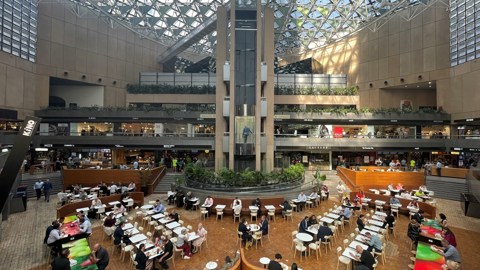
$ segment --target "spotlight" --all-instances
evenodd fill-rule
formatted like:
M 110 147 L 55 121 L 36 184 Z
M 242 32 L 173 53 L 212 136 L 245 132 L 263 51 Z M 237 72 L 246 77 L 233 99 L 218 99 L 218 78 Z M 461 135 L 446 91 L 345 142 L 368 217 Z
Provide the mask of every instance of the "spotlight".
M 384 81 L 384 85 L 388 85 L 388 81 Z
M 82 77 L 80 78 L 85 79 L 86 77 L 86 75 L 82 75 Z
M 373 86 L 373 83 L 369 83 L 370 88 L 374 87 Z
M 118 81 L 115 81 L 111 82 L 115 85 L 117 82 Z
M 418 80 L 422 80 L 423 76 L 422 78 L 422 75 L 418 75 Z
M 69 72 L 68 74 L 68 71 L 64 71 L 63 75 L 64 73 L 64 76 L 68 76 Z
M 404 81 L 404 78 L 401 78 L 400 81 L 402 83 L 404 83 L 405 79 Z
M 98 82 L 101 82 L 102 80 L 102 78 L 98 78 Z

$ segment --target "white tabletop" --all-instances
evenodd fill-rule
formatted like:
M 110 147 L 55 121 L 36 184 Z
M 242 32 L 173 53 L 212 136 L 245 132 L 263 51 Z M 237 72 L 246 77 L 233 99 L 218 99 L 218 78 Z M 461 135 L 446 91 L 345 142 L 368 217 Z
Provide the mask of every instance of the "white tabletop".
M 373 219 L 369 219 L 371 220 L 368 220 L 368 224 L 371 224 L 375 226 L 381 227 L 383 226 L 383 222 L 378 221 Z
M 177 227 L 181 226 L 181 224 L 175 221 L 171 222 L 165 225 L 167 228 L 172 229 L 176 228 Z
M 88 212 L 89 211 L 89 207 L 82 207 L 84 208 L 80 208 L 76 209 L 76 212 L 85 211 L 83 212 Z
M 189 234 L 188 232 L 188 241 L 193 241 L 201 237 L 194 232 L 190 232 Z
M 143 210 L 148 210 L 153 208 L 153 205 L 145 204 L 147 205 L 144 205 L 140 208 Z
M 165 217 L 165 215 L 161 213 L 157 213 L 159 214 L 152 215 L 152 218 L 156 220 L 160 219 Z
M 205 267 L 210 270 L 216 269 L 218 265 L 216 264 L 218 263 L 211 261 L 213 262 L 208 262 Z
M 407 210 L 408 209 L 412 212 L 418 212 L 419 210 L 419 208 L 410 206 L 407 206 Z
M 172 231 L 176 234 L 179 235 L 183 229 L 186 229 L 186 227 L 180 226 L 181 227 L 177 227 Z
M 137 248 L 137 249 L 139 248 L 141 244 L 145 244 L 146 251 L 147 250 L 148 250 L 154 247 L 155 246 L 154 244 L 149 242 L 145 240 L 144 240 L 140 242 L 135 245 Z M 146 254 L 148 257 L 150 254 L 149 255 Z
M 348 247 L 343 251 L 342 255 L 346 257 L 351 259 L 355 260 L 357 259 L 350 254 L 350 253 L 357 254 L 356 250 L 349 247 Z
M 330 212 L 336 214 L 340 214 L 343 212 L 341 210 L 335 209 Z
M 379 200 L 375 200 L 375 204 L 382 204 L 382 205 L 386 203 L 386 201 Z
M 368 232 L 372 235 L 376 235 L 378 233 L 365 229 L 363 229 L 360 233 L 363 235 L 367 234 L 365 233 Z
M 250 231 L 255 232 L 260 230 L 260 226 L 256 224 L 248 224 L 247 227 L 248 229 L 249 227 Z
M 370 231 L 376 232 L 377 233 L 379 232 L 381 228 L 373 225 L 368 225 L 363 227 L 365 228 L 363 229 L 366 229 Z
M 320 220 L 320 221 L 325 222 L 327 222 L 329 224 L 333 223 L 334 221 L 335 220 L 327 217 L 322 217 Z
M 334 219 L 338 219 L 340 216 L 336 214 L 332 213 L 328 213 L 326 216 L 331 218 Z
M 362 198 L 361 201 L 364 202 L 369 202 L 373 199 L 369 198 Z
M 121 213 L 119 213 L 115 215 L 116 220 L 117 219 L 123 216 L 123 214 Z M 106 216 L 111 215 L 109 214 L 114 212 L 112 211 L 107 212 L 105 214 Z
M 313 225 L 308 227 L 307 231 L 315 235 L 318 233 L 318 223 L 317 225 Z
M 402 204 L 391 204 L 391 207 L 394 207 L 398 208 L 402 207 Z
M 115 201 L 107 203 L 112 206 L 114 206 L 118 204 L 120 204 L 120 202 L 118 201 Z
M 106 208 L 106 206 L 104 203 L 103 205 L 97 206 L 98 205 L 94 206 L 95 209 Z
M 365 250 L 366 250 L 368 249 L 368 245 L 362 243 L 358 241 L 352 241 L 349 245 L 349 247 L 353 248 L 354 250 L 358 244 L 359 245 Z
M 390 189 L 391 192 L 395 192 L 396 193 L 400 192 L 400 190 L 396 189 Z
M 309 242 L 313 240 L 313 236 L 309 235 L 311 234 L 303 233 L 297 233 L 296 235 L 296 239 L 298 239 L 300 241 L 305 242 Z
M 271 205 L 265 205 L 264 207 L 268 210 L 275 210 L 276 209 L 275 206 Z
M 259 262 L 264 265 L 268 265 L 270 261 L 270 259 L 266 257 L 261 257 L 263 258 L 260 258 Z
M 152 215 L 158 213 L 155 211 L 151 210 L 147 210 L 145 213 L 148 215 Z
M 390 191 L 386 189 L 380 189 L 381 192 L 386 193 Z
M 125 224 L 124 224 L 123 228 L 124 230 L 128 230 L 134 227 L 131 223 L 127 223 Z
M 157 221 L 161 222 L 159 223 L 166 224 L 173 221 L 172 219 L 162 218 Z
M 386 213 L 378 211 L 377 211 L 373 214 L 380 216 L 386 217 L 388 215 Z
M 124 199 L 123 202 L 126 203 L 130 201 L 133 201 L 133 199 L 131 198 L 127 199 Z
M 89 190 L 92 188 L 90 187 L 85 187 L 81 188 L 81 190 Z
M 292 199 L 291 201 L 295 203 L 299 203 L 300 201 L 297 199 Z
M 258 207 L 256 206 L 249 206 L 249 209 L 253 211 L 257 211 L 258 209 Z
M 147 239 L 147 237 L 143 234 L 137 234 L 129 238 L 132 243 L 136 243 Z
M 92 190 L 90 191 L 97 191 L 101 189 L 99 187 L 95 187 L 90 189 Z
M 187 199 L 192 202 L 199 200 L 198 199 L 197 197 L 193 197 L 195 198 Z
M 360 234 L 356 236 L 355 239 L 356 241 L 360 242 L 364 242 L 365 238 L 363 235 Z
M 223 210 L 226 206 L 227 205 L 219 204 L 214 207 L 217 209 Z
M 383 218 L 382 217 L 377 215 L 373 215 L 372 218 L 373 219 L 379 221 L 383 221 Z
M 379 192 L 378 191 L 377 189 L 370 189 L 368 190 L 375 193 L 375 192 Z
M 130 228 L 132 229 L 125 230 L 125 233 L 132 236 L 137 234 L 141 232 L 136 228 Z

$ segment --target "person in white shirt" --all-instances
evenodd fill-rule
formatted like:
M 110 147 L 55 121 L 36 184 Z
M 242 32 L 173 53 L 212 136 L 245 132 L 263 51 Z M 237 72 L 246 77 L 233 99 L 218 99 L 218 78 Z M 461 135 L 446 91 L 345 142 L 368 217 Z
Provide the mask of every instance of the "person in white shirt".
M 47 245 L 52 246 L 57 240 L 61 239 L 63 235 L 60 231 L 59 229 L 61 224 L 57 223 L 53 225 L 53 229 L 51 230 L 49 235 L 47 239 Z
M 123 205 L 119 203 L 119 204 L 116 205 L 116 210 L 115 208 L 114 213 L 115 215 L 119 214 L 123 214 L 126 210 L 126 209 Z
M 301 192 L 298 196 L 297 201 L 298 199 L 299 210 L 302 211 L 305 206 L 307 199 L 306 194 L 305 196 L 304 192 Z
M 128 186 L 128 190 L 132 192 L 134 192 L 136 188 L 136 187 L 134 182 L 131 182 Z
M 211 213 L 211 208 L 213 205 L 213 198 L 209 195 L 208 195 L 204 202 L 204 205 L 203 205 L 206 209 L 208 211 L 208 215 L 212 214 Z
M 96 197 L 94 197 L 93 201 L 92 199 L 91 209 L 94 209 L 96 207 L 101 207 L 103 205 L 100 199 Z
M 110 187 L 109 186 L 110 195 L 112 195 L 116 193 L 118 188 L 112 181 L 112 183 Z
M 344 186 L 342 181 L 339 181 L 337 187 L 336 186 L 339 198 L 340 203 L 341 202 L 344 196 L 344 194 L 346 190 L 345 186 Z
M 242 206 L 238 201 L 234 201 L 234 204 L 232 208 L 235 215 L 239 215 L 241 214 Z
M 391 191 L 392 190 L 394 189 L 393 184 L 389 184 L 387 188 L 387 190 Z
M 319 205 L 320 200 L 319 202 L 319 197 L 318 193 L 314 190 L 313 190 L 309 197 L 310 197 L 310 198 L 315 205 L 315 208 L 318 203 Z

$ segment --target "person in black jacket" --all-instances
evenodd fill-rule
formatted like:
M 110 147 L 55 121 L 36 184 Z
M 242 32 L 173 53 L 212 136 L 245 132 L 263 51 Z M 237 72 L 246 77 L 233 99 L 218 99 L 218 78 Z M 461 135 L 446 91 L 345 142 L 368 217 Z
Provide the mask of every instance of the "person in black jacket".
M 54 259 L 51 264 L 52 268 L 52 270 L 70 270 L 70 262 L 68 258 L 68 257 L 70 253 L 69 249 L 63 249 L 61 252 L 60 256 L 54 258 Z
M 357 225 L 359 230 L 362 231 L 364 229 L 365 225 L 365 217 L 362 213 L 358 218 L 357 221 Z
M 122 227 L 125 225 L 122 223 L 118 225 L 114 232 L 114 245 L 120 245 L 122 241 L 127 245 L 131 244 L 131 242 L 127 236 L 126 236 Z
M 245 218 L 242 218 L 238 228 L 238 231 L 242 233 L 241 237 L 245 242 L 245 247 L 248 251 L 249 246 L 251 246 L 252 239 L 252 235 L 250 234 L 250 230 L 247 226 L 248 223 L 247 222 Z
M 370 251 L 365 250 L 359 245 L 357 245 L 356 248 L 357 253 L 360 255 L 359 257 L 352 253 L 351 254 L 351 255 L 356 257 L 357 264 L 355 269 L 358 270 L 373 270 L 373 265 L 375 264 L 375 260 L 373 256 Z
M 381 227 L 386 228 L 388 224 L 388 228 L 393 230 L 395 219 L 390 210 L 387 210 L 386 212 L 387 216 L 385 217 L 383 226 Z
M 159 258 L 159 262 L 163 269 L 168 269 L 169 267 L 167 263 L 167 260 L 171 258 L 173 254 L 173 243 L 169 240 L 171 239 L 167 238 L 164 247 L 164 254 Z
M 145 244 L 141 243 L 143 244 L 140 244 L 139 249 L 138 248 L 135 258 L 136 263 L 137 261 L 136 269 L 145 270 L 148 259 L 148 258 L 145 254 L 145 249 L 146 251 Z
M 47 240 L 50 234 L 50 233 L 53 229 L 55 224 L 58 223 L 56 220 L 54 221 L 52 221 L 51 225 L 47 227 L 45 236 L 44 240 L 44 244 L 47 244 Z

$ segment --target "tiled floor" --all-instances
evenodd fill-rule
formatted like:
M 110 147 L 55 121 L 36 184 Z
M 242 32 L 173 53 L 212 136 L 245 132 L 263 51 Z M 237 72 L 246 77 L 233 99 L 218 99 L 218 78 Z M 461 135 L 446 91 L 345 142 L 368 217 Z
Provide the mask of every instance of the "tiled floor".
M 45 228 L 55 216 L 55 202 L 47 203 L 43 201 L 29 200 L 28 212 L 11 215 L 9 221 L 1 223 L 2 236 L 0 244 L 0 269 L 50 269 L 45 247 L 42 243 Z M 285 263 L 290 264 L 296 261 L 304 270 L 325 269 L 336 269 L 337 257 L 333 250 L 326 255 L 324 253 L 318 262 L 314 255 L 301 260 L 293 258 L 293 251 L 291 247 L 291 231 L 296 230 L 298 222 L 306 215 L 323 213 L 333 206 L 335 198 L 317 208 L 310 209 L 304 212 L 294 213 L 294 220 L 286 222 L 277 216 L 277 220 L 271 223 L 270 240 L 265 239 L 263 246 L 247 251 L 247 258 L 259 266 L 259 258 L 264 256 L 272 258 L 277 251 L 283 255 Z M 226 255 L 233 256 L 238 247 L 236 233 L 238 222 L 234 224 L 231 216 L 226 216 L 223 221 L 216 221 L 213 216 L 204 221 L 200 219 L 199 212 L 179 210 L 182 219 L 185 223 L 195 227 L 198 222 L 203 222 L 208 232 L 208 246 L 189 260 L 176 259 L 176 265 L 170 269 L 188 270 L 201 269 L 209 261 L 219 261 L 221 266 Z M 453 218 L 455 211 L 454 206 L 459 203 L 446 202 L 445 211 L 450 218 L 457 240 L 463 260 L 462 265 L 464 269 L 476 269 L 480 261 L 480 255 L 477 251 L 476 241 L 480 236 L 478 225 L 467 230 L 458 227 L 471 226 L 462 224 L 464 217 Z M 410 255 L 409 251 L 410 241 L 406 236 L 406 231 L 408 220 L 407 216 L 400 216 L 396 233 L 396 238 L 392 237 L 387 245 L 387 264 L 378 266 L 378 270 L 391 269 L 407 269 Z M 91 243 L 100 242 L 111 250 L 111 240 L 103 241 L 103 233 L 98 222 L 96 222 L 94 232 L 91 239 Z M 128 269 L 128 261 L 121 262 L 118 254 L 111 256 L 110 269 Z M 352 224 L 352 228 L 346 227 L 346 231 L 341 234 L 334 247 L 339 246 L 342 240 L 355 229 Z M 160 195 L 152 195 L 149 200 L 154 199 Z M 473 225 L 479 220 L 474 220 Z M 439 205 L 443 207 L 443 201 Z

